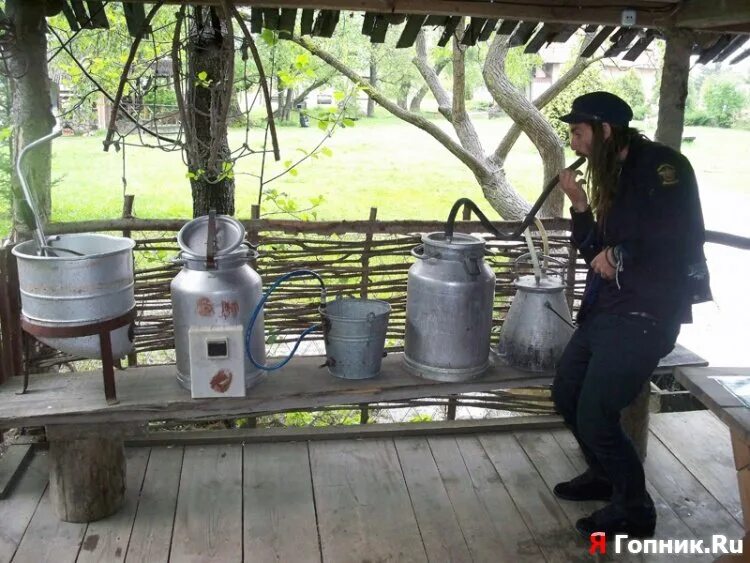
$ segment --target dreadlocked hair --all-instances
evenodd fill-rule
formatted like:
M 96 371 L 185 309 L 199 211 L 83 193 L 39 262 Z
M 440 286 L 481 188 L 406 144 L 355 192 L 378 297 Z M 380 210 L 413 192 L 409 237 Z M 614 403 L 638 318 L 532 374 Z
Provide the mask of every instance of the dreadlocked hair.
M 588 159 L 586 178 L 589 199 L 592 209 L 598 218 L 604 218 L 609 210 L 616 195 L 621 164 L 620 159 L 620 154 L 623 149 L 628 146 L 633 138 L 641 135 L 638 130 L 625 126 L 610 125 L 612 133 L 608 139 L 604 139 L 604 131 L 602 123 L 596 121 L 589 123 L 593 130 L 592 151 Z

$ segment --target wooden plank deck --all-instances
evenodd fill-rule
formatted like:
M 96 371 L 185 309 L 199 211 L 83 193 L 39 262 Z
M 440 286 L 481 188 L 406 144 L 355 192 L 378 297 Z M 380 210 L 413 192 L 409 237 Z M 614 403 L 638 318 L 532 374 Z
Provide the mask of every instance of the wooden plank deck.
M 571 435 L 565 429 L 535 429 L 465 435 L 435 435 L 273 443 L 161 446 L 128 448 L 128 491 L 124 508 L 115 516 L 86 525 L 59 522 L 48 503 L 46 453 L 38 450 L 0 506 L 0 561 L 175 561 L 334 561 L 492 561 L 567 562 L 597 560 L 588 554 L 588 543 L 575 534 L 573 522 L 602 504 L 558 501 L 550 492 L 555 483 L 580 473 L 584 463 Z M 728 430 L 709 412 L 653 414 L 647 465 L 648 486 L 658 509 L 657 538 L 704 539 L 720 532 L 735 540 L 744 536 Z M 712 561 L 714 556 L 639 555 L 617 556 L 609 554 L 600 561 Z

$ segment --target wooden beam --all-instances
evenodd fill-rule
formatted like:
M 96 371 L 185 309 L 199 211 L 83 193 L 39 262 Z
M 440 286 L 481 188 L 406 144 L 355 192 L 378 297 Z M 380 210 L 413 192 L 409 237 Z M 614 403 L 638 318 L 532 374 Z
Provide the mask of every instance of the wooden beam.
M 372 33 L 375 23 L 376 14 L 367 12 L 369 13 L 364 13 L 362 29 L 361 32 L 363 35 L 370 36 Z
M 259 8 L 253 7 L 251 10 L 251 26 L 250 28 L 252 33 L 261 33 L 263 28 L 263 10 Z
M 280 18 L 278 9 L 263 9 L 263 27 L 274 31 L 279 29 L 279 20 Z
M 675 26 L 689 28 L 700 28 L 726 26 L 750 23 L 750 3 L 746 0 L 686 0 L 681 6 L 675 17 Z
M 750 56 L 750 49 L 746 49 L 745 51 L 730 61 L 730 64 L 735 64 L 741 61 Z
M 603 56 L 608 57 L 617 56 L 629 47 L 639 32 L 638 28 L 626 28 L 621 34 L 605 52 Z
M 702 52 L 699 57 L 697 62 L 700 64 L 705 64 L 711 61 L 729 45 L 733 38 L 731 35 L 724 35 L 717 40 L 715 44 Z
M 283 8 L 310 8 L 343 11 L 372 12 L 386 14 L 420 14 L 434 16 L 457 16 L 559 23 L 619 25 L 623 6 L 622 0 L 550 0 L 533 2 L 529 0 L 508 0 L 501 2 L 462 0 L 436 2 L 432 0 L 233 0 L 236 6 L 257 6 Z M 669 27 L 671 23 L 669 14 L 680 0 L 630 0 L 627 5 L 637 11 L 637 27 Z M 195 0 L 191 2 L 209 5 L 220 5 L 223 0 Z M 122 0 L 126 3 L 144 3 L 152 0 Z M 168 3 L 179 4 L 183 0 L 167 0 Z M 740 3 L 745 0 L 722 0 Z
M 407 48 L 413 46 L 420 31 L 427 17 L 423 15 L 413 15 L 408 17 L 407 22 L 396 45 L 397 48 Z
M 145 19 L 145 8 L 143 4 L 134 4 L 124 3 L 123 6 L 125 16 L 128 29 L 131 36 L 135 36 L 139 34 L 143 23 Z M 144 39 L 146 36 L 144 33 Z
M 339 20 L 339 12 L 334 10 L 320 10 L 315 22 L 312 35 L 326 38 L 330 38 L 332 36 L 337 24 Z

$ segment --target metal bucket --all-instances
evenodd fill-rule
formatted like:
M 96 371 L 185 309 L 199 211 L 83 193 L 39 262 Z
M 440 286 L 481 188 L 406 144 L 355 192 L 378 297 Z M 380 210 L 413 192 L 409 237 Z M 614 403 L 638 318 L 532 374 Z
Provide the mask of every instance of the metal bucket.
M 385 301 L 369 299 L 339 298 L 320 308 L 323 325 L 328 370 L 334 376 L 346 379 L 364 379 L 374 377 L 379 374 L 384 353 L 385 341 L 391 306 Z
M 98 234 L 71 234 L 50 238 L 49 248 L 56 256 L 38 256 L 38 244 L 34 240 L 21 243 L 11 249 L 17 260 L 22 309 L 23 314 L 34 324 L 60 328 L 85 326 L 116 318 L 128 312 L 135 306 L 134 293 L 133 248 L 135 244 L 132 239 Z M 99 336 L 95 335 L 69 338 L 38 338 L 49 346 L 69 354 L 101 359 Z M 133 349 L 129 325 L 111 331 L 113 358 L 123 357 Z M 66 253 L 65 249 L 80 254 Z

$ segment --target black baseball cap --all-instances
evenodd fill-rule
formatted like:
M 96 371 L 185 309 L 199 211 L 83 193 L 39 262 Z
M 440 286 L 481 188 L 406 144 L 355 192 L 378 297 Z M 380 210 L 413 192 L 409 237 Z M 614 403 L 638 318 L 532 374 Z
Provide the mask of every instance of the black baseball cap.
M 560 120 L 566 123 L 579 123 L 596 121 L 609 123 L 615 125 L 627 126 L 634 115 L 630 106 L 621 98 L 611 93 L 603 91 L 597 91 L 581 95 L 573 101 L 570 113 L 559 117 Z

